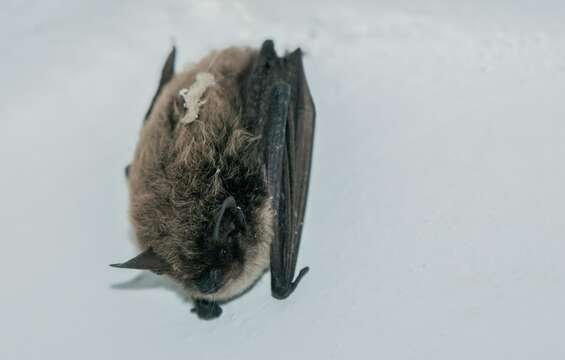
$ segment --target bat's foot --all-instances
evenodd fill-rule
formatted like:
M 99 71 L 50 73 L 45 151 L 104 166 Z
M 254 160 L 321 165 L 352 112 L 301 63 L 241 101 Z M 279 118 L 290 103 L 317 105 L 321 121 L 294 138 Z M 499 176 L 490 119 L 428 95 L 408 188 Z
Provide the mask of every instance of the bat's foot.
M 216 303 L 205 300 L 199 299 L 194 301 L 195 307 L 191 309 L 191 312 L 196 313 L 200 319 L 209 320 L 217 318 L 222 314 L 222 310 L 220 306 Z
M 274 298 L 282 300 L 285 299 L 292 294 L 301 280 L 309 271 L 309 267 L 304 267 L 306 268 L 301 269 L 296 279 L 292 282 L 283 283 L 278 281 L 274 278 L 272 280 L 272 295 Z
M 126 178 L 129 178 L 130 167 L 129 163 L 125 168 L 125 174 Z

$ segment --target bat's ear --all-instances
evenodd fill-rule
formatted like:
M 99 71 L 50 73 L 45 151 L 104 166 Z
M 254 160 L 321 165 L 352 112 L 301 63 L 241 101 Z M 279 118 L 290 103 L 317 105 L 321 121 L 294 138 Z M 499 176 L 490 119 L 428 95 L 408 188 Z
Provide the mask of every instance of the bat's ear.
M 245 217 L 241 208 L 237 204 L 233 196 L 229 196 L 229 197 L 225 199 L 218 213 L 214 229 L 213 238 L 214 241 L 220 241 L 222 238 L 221 230 L 222 226 L 222 221 L 231 221 L 235 227 L 240 229 L 244 229 L 245 225 Z M 230 219 L 225 219 L 226 212 L 229 212 L 231 215 Z
M 173 46 L 168 56 L 162 69 L 159 84 L 150 106 L 145 116 L 146 121 L 150 114 L 157 99 L 161 92 L 163 87 L 174 77 L 175 69 L 176 48 L 177 47 Z
M 127 261 L 122 263 L 112 264 L 109 266 L 120 268 L 134 269 L 145 270 L 149 270 L 158 274 L 161 274 L 168 271 L 170 267 L 163 259 L 152 250 L 152 248 L 149 248 L 140 254 L 133 258 Z

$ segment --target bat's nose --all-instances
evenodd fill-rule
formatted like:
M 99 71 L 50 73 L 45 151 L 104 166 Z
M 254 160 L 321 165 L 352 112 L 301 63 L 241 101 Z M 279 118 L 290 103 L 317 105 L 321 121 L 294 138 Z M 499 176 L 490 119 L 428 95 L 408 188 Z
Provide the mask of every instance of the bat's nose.
M 197 280 L 196 284 L 198 288 L 202 293 L 207 294 L 211 294 L 216 292 L 222 287 L 223 283 L 223 272 L 219 269 L 214 269 L 204 274 L 201 278 Z

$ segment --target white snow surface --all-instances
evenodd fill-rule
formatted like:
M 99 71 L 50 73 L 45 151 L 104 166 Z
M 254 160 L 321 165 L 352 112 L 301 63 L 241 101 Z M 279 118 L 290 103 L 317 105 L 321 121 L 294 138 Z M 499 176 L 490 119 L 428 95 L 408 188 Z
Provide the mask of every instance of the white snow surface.
M 0 17 L 0 222 L 2 229 L 0 319 L 0 359 L 545 359 L 565 359 L 565 21 L 564 1 L 306 1 L 69 1 L 3 1 Z M 317 107 L 317 125 L 313 173 L 299 265 L 312 267 L 292 297 L 282 302 L 271 297 L 268 274 L 248 293 L 225 306 L 222 318 L 203 322 L 190 313 L 191 304 L 154 277 L 108 267 L 135 254 L 127 212 L 127 186 L 122 172 L 133 153 L 142 119 L 156 87 L 162 65 L 174 39 L 179 49 L 178 64 L 195 62 L 210 51 L 233 45 L 259 46 L 265 38 L 274 38 L 279 52 L 301 46 L 309 82 Z

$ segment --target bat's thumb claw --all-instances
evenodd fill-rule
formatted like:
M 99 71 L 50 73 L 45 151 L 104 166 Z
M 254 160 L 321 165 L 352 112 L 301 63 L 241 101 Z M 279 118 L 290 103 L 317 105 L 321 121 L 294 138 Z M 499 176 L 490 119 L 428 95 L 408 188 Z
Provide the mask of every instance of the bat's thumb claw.
M 292 294 L 301 280 L 309 271 L 309 267 L 305 267 L 301 269 L 298 275 L 294 281 L 283 284 L 273 284 L 272 289 L 272 294 L 274 298 L 281 299 L 285 299 Z
M 301 269 L 297 277 L 292 284 L 293 290 L 294 290 L 303 277 L 309 272 L 309 267 L 305 267 Z

